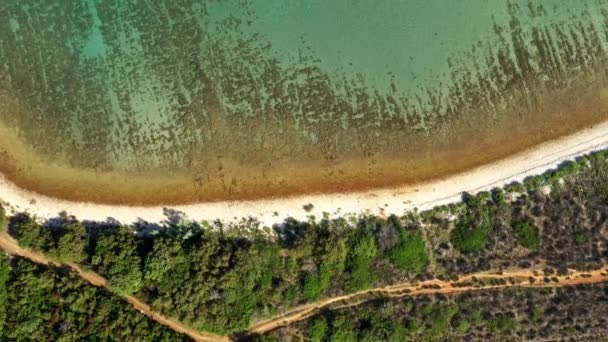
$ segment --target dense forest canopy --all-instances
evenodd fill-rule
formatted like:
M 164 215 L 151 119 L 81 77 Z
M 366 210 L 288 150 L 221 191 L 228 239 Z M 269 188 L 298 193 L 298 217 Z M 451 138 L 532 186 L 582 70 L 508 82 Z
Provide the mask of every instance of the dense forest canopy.
M 10 258 L 0 253 L 0 341 L 133 341 L 137 340 L 156 341 L 190 341 L 186 337 L 158 324 L 136 310 L 123 300 L 108 291 L 89 285 L 66 269 L 41 266 L 19 257 Z

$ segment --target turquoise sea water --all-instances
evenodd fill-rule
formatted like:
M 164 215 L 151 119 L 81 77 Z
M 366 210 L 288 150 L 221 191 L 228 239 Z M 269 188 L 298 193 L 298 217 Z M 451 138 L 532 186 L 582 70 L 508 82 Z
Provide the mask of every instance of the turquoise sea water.
M 318 158 L 325 163 L 346 158 L 365 158 L 384 153 L 407 156 L 420 148 L 409 147 L 413 136 L 433 137 L 481 117 L 503 122 L 516 112 L 536 110 L 540 116 L 544 108 L 532 108 L 541 96 L 574 89 L 569 79 L 595 86 L 604 81 L 589 77 L 605 60 L 608 48 L 606 0 L 487 1 L 322 0 L 244 1 L 138 1 L 92 0 L 67 1 L 5 0 L 0 6 L 0 122 L 44 158 L 77 168 L 138 173 L 174 170 L 212 181 L 219 158 L 241 167 L 266 168 Z
M 258 2 L 254 3 L 256 17 L 251 26 L 251 31 L 258 32 L 270 41 L 276 54 L 289 63 L 297 60 L 299 51 L 306 49 L 318 59 L 324 70 L 339 74 L 360 75 L 371 85 L 387 90 L 392 76 L 399 81 L 399 86 L 412 90 L 440 75 L 450 72 L 446 60 L 451 54 L 467 50 L 478 40 L 493 39 L 493 16 L 502 21 L 508 18 L 503 4 L 498 2 L 476 1 L 405 1 L 393 0 L 377 2 L 371 1 L 316 1 Z M 234 13 L 234 9 L 229 9 L 228 13 Z

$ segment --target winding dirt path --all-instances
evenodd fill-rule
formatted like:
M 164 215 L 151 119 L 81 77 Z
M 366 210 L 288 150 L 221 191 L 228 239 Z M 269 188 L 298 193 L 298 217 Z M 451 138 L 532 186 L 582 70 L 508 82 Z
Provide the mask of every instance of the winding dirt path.
M 444 281 L 435 279 L 416 283 L 406 283 L 356 292 L 348 295 L 330 298 L 314 303 L 308 304 L 291 309 L 273 318 L 255 323 L 244 333 L 247 335 L 262 334 L 293 323 L 307 319 L 325 309 L 334 310 L 358 305 L 374 299 L 433 294 L 449 294 L 495 288 L 516 287 L 538 288 L 545 287 L 561 287 L 571 285 L 598 283 L 608 281 L 608 267 L 593 271 L 585 272 L 570 270 L 567 276 L 550 275 L 546 276 L 542 272 L 536 273 L 532 270 L 516 270 L 499 273 L 477 273 L 461 277 L 456 281 Z M 551 280 L 545 282 L 545 276 Z
M 151 319 L 175 331 L 186 335 L 198 342 L 219 342 L 230 341 L 229 337 L 206 333 L 199 332 L 186 326 L 180 322 L 164 316 L 152 310 L 149 306 L 133 296 L 122 296 L 128 303 Z M 42 254 L 20 247 L 16 241 L 4 231 L 0 233 L 0 248 L 7 252 L 8 254 L 25 258 L 38 264 L 49 266 L 59 266 L 59 264 Z M 72 263 L 65 264 L 80 277 L 92 285 L 98 287 L 102 287 L 114 293 L 108 286 L 107 280 L 96 273 L 84 270 L 77 265 Z

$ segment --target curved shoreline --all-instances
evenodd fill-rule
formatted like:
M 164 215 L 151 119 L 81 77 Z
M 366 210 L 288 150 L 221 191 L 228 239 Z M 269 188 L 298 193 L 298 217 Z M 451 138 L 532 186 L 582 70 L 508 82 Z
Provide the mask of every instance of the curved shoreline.
M 252 216 L 267 227 L 282 222 L 289 216 L 299 220 L 306 220 L 309 215 L 322 216 L 324 212 L 329 213 L 330 217 L 365 213 L 382 215 L 400 214 L 415 207 L 422 210 L 437 206 L 459 201 L 463 192 L 473 193 L 502 186 L 514 181 L 521 181 L 527 176 L 539 174 L 563 162 L 593 151 L 608 148 L 608 120 L 561 138 L 543 143 L 535 147 L 492 163 L 475 168 L 469 171 L 444 178 L 415 185 L 353 193 L 343 193 L 316 195 L 307 195 L 285 198 L 245 201 L 230 201 L 180 205 L 146 207 L 142 206 L 121 206 L 69 201 L 52 198 L 19 188 L 4 176 L 0 174 L 0 199 L 8 204 L 9 211 L 24 211 L 44 219 L 56 217 L 62 210 L 82 220 L 104 221 L 110 218 L 126 223 L 133 223 L 141 220 L 154 223 L 159 223 L 167 220 L 166 209 L 182 212 L 188 218 L 192 220 L 221 221 L 225 223 L 237 222 Z M 310 203 L 314 208 L 307 212 L 303 206 Z

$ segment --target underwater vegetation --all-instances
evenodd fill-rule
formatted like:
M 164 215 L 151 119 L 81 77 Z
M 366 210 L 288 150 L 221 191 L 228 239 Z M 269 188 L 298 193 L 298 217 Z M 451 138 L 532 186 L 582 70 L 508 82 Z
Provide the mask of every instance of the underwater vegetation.
M 462 171 L 607 119 L 608 14 L 605 1 L 480 1 L 454 4 L 434 0 L 420 4 L 389 1 L 380 6 L 371 2 L 310 2 L 305 6 L 289 1 L 178 1 L 174 2 L 82 1 L 48 2 L 9 0 L 0 6 L 0 109 L 0 170 L 19 186 L 62 198 L 110 203 L 158 204 L 283 196 L 314 192 L 349 191 L 406 184 Z

